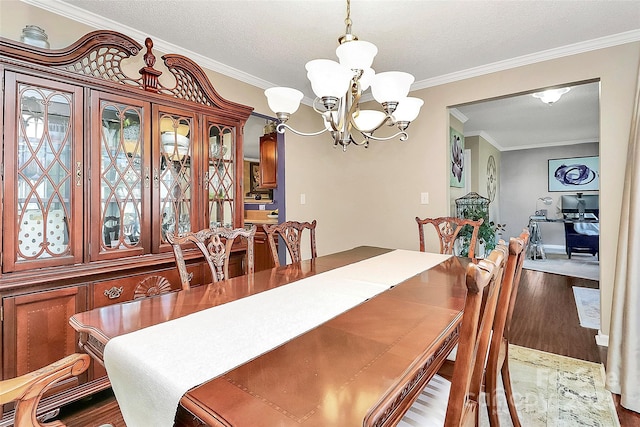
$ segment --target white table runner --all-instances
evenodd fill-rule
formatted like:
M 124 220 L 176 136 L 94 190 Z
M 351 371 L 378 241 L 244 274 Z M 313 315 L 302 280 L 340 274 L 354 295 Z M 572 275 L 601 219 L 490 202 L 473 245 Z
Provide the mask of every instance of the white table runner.
M 451 256 L 402 250 L 397 250 L 294 282 L 290 284 L 111 339 L 104 349 L 104 363 L 127 427 L 153 427 L 172 426 L 179 401 L 188 390 L 228 371 L 331 319 L 399 283 L 446 260 Z

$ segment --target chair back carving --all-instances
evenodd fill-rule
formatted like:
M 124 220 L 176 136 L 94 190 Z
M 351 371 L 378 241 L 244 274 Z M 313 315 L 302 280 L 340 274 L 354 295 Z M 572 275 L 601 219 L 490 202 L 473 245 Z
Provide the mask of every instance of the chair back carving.
M 469 246 L 468 258 L 474 258 L 475 254 L 475 249 L 478 236 L 479 228 L 484 222 L 482 218 L 475 220 L 451 217 L 426 218 L 422 219 L 415 217 L 418 226 L 420 243 L 420 251 L 425 252 L 425 247 L 424 224 L 432 224 L 435 228 L 439 238 L 440 250 L 440 254 L 453 254 L 454 244 L 462 228 L 467 225 L 473 228 Z
M 47 426 L 66 427 L 61 421 L 46 423 L 41 423 L 37 417 L 38 404 L 46 391 L 56 383 L 81 374 L 89 367 L 90 355 L 75 353 L 40 369 L 15 378 L 0 381 L 0 405 L 16 402 L 14 414 L 14 427 L 43 427 Z
M 313 259 L 317 257 L 315 236 L 316 220 L 310 222 L 287 221 L 277 225 L 263 225 L 267 238 L 275 266 L 280 266 L 275 239 L 277 236 L 281 236 L 287 248 L 289 254 L 293 262 L 297 262 L 301 261 L 301 242 L 304 230 L 308 229 L 310 233 L 311 257 Z
M 220 227 L 175 235 L 171 232 L 167 232 L 166 238 L 172 245 L 183 289 L 189 289 L 192 276 L 187 270 L 183 250 L 183 246 L 194 245 L 199 250 L 205 259 L 210 269 L 213 282 L 217 282 L 229 278 L 229 261 L 233 244 L 237 238 L 243 238 L 247 240 L 246 263 L 245 273 L 254 274 L 254 238 L 256 230 L 255 224 L 249 230 L 242 228 L 232 229 Z

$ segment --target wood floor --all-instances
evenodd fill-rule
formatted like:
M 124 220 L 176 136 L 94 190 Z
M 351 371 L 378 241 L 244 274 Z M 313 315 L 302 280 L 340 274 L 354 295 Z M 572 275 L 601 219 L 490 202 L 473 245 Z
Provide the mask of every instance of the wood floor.
M 510 337 L 513 344 L 598 363 L 605 362 L 606 352 L 599 348 L 594 341 L 598 330 L 580 327 L 574 300 L 572 286 L 597 288 L 599 282 L 527 270 L 523 270 L 522 278 L 518 293 L 512 321 Z M 126 427 L 112 394 L 107 390 L 99 395 L 62 409 L 59 418 L 70 427 L 96 427 L 109 422 L 114 427 Z M 617 406 L 621 427 L 640 427 L 640 414 L 627 410 Z

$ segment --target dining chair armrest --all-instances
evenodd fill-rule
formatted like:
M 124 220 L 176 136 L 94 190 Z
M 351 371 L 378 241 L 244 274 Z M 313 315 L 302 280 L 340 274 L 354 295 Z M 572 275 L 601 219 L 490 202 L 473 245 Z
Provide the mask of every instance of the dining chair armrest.
M 0 405 L 15 401 L 14 425 L 18 427 L 23 426 L 43 426 L 37 419 L 36 415 L 38 404 L 45 391 L 57 382 L 80 374 L 89 368 L 90 358 L 88 354 L 75 353 L 40 369 L 15 378 L 0 381 Z M 49 424 L 62 426 L 62 423 L 54 424 Z

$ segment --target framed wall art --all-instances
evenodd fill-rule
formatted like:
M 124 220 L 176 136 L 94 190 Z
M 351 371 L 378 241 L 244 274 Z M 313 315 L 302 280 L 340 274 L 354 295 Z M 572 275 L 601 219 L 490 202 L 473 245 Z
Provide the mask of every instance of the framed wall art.
M 450 173 L 450 187 L 464 188 L 465 184 L 464 179 L 464 136 L 459 132 L 453 128 L 450 128 Z
M 554 192 L 592 191 L 599 190 L 599 156 L 593 156 L 589 157 L 581 157 L 557 159 L 548 159 L 548 191 Z
M 248 163 L 249 171 L 249 191 L 246 195 L 246 197 L 253 198 L 257 200 L 266 199 L 273 199 L 273 189 L 267 189 L 260 187 L 260 165 L 258 162 L 245 162 L 245 166 Z

